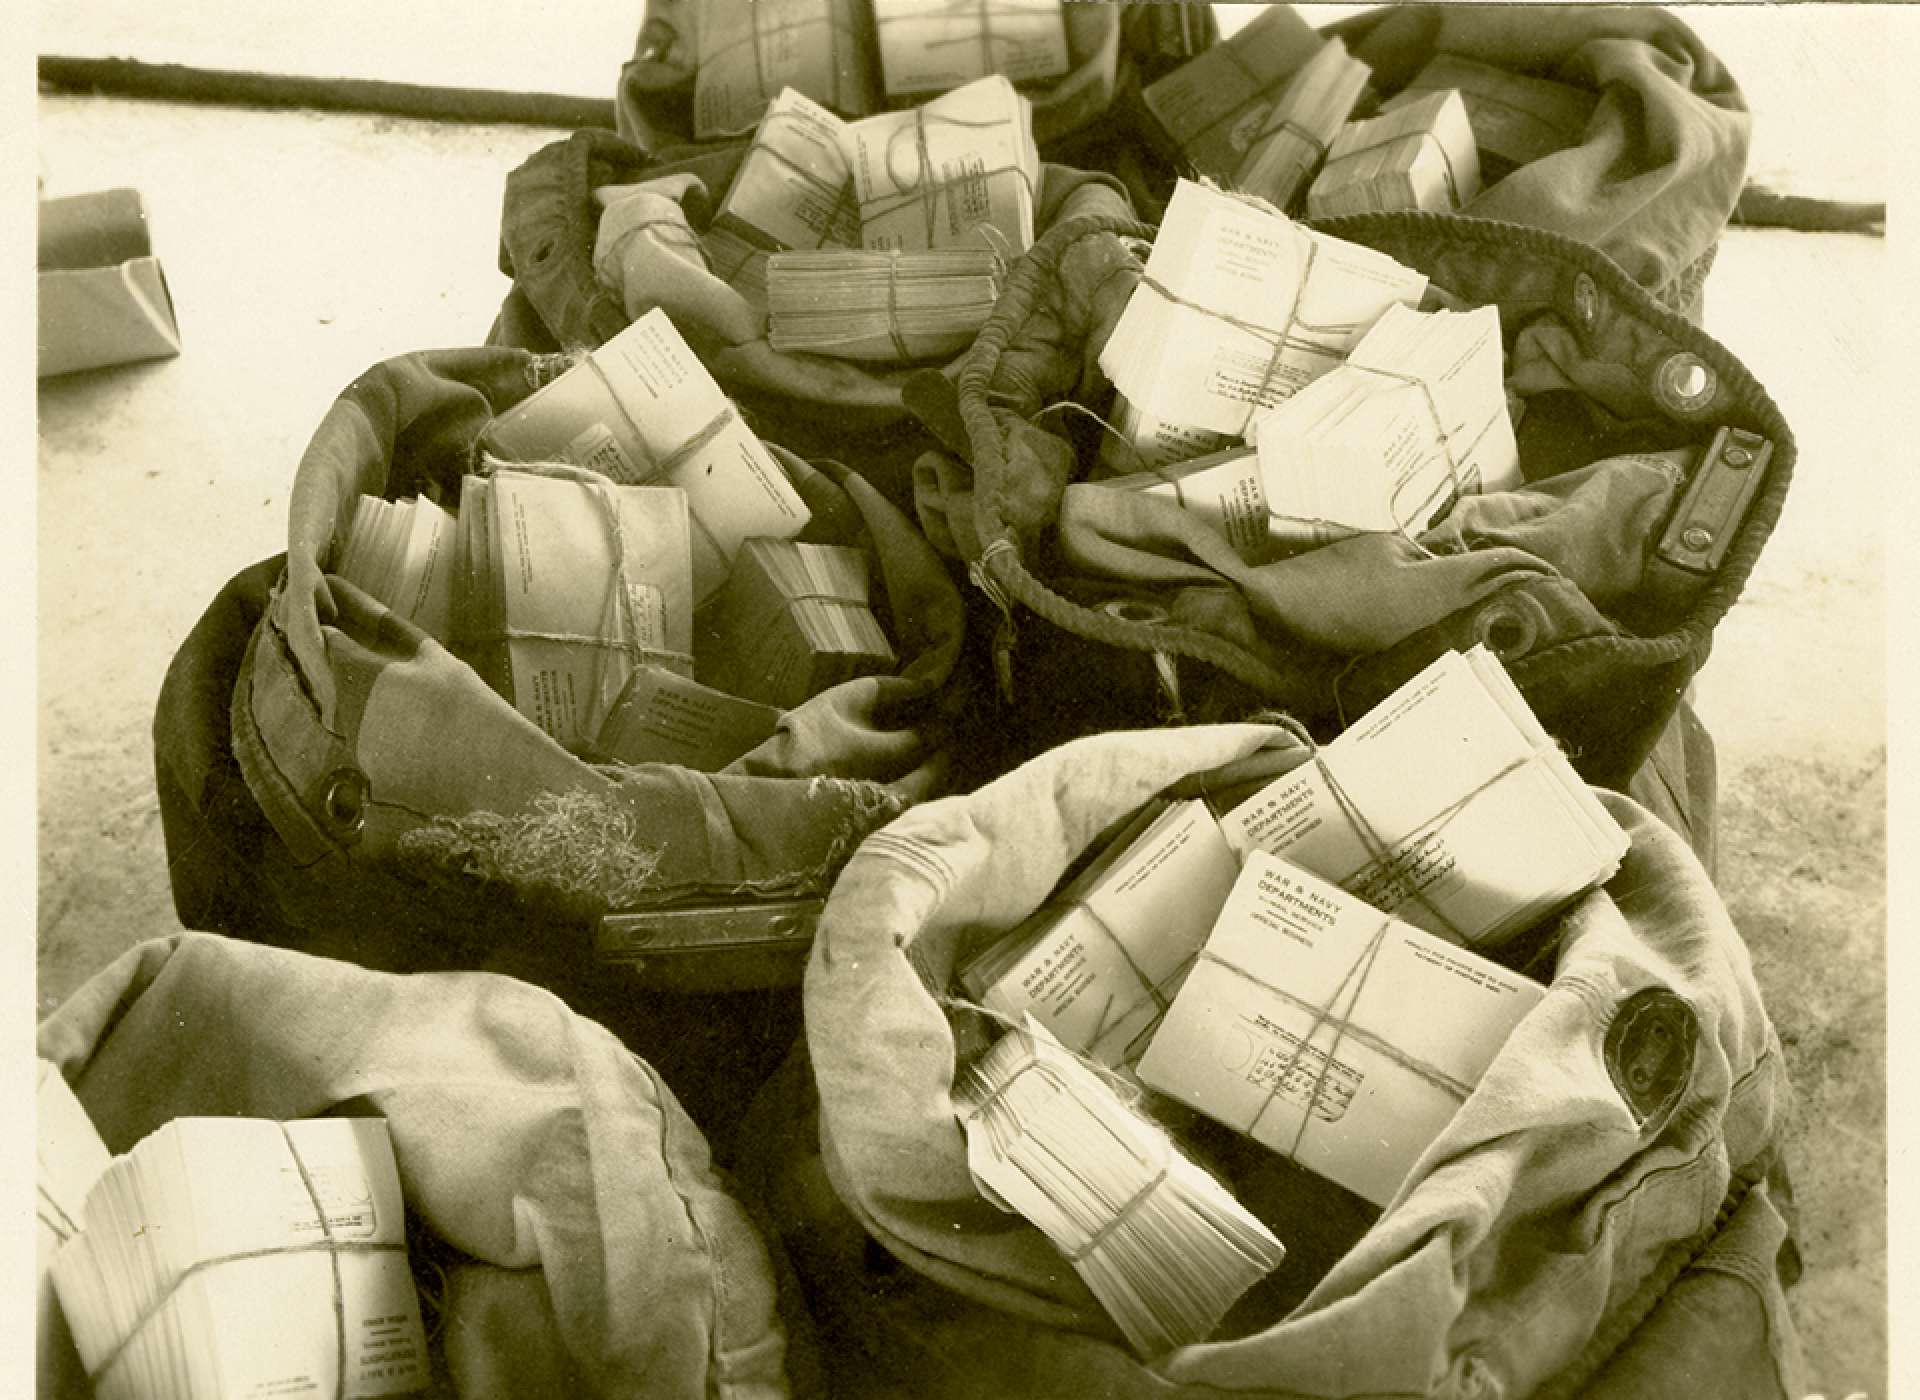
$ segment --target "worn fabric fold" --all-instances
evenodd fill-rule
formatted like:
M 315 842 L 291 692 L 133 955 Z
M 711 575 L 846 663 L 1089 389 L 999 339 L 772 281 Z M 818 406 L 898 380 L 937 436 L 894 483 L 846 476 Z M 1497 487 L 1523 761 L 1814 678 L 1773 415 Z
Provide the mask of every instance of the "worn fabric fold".
M 191 932 L 140 944 L 87 982 L 38 1028 L 38 1052 L 58 1065 L 110 1149 L 120 1152 L 179 1115 L 243 1115 L 282 1119 L 375 1114 L 388 1120 L 403 1191 L 447 1277 L 433 1350 L 440 1393 L 474 1397 L 510 1393 L 774 1400 L 796 1392 L 788 1374 L 811 1375 L 810 1338 L 792 1334 L 776 1310 L 773 1264 L 750 1218 L 713 1169 L 705 1141 L 668 1086 L 604 1029 L 572 1013 L 547 992 L 487 973 L 389 975 L 326 959 Z
M 1597 1337 L 1624 1338 L 1656 1312 L 1684 1260 L 1709 1271 L 1719 1249 L 1766 1300 L 1776 1383 L 1796 1379 L 1772 1264 L 1779 1232 L 1721 1226 L 1764 1171 L 1782 1130 L 1789 1098 L 1782 1057 L 1744 946 L 1696 855 L 1630 798 L 1601 795 L 1633 846 L 1616 877 L 1570 906 L 1536 946 L 1549 990 L 1383 1212 L 1347 1215 L 1303 1172 L 1273 1172 L 1271 1156 L 1215 1148 L 1214 1163 L 1269 1219 L 1293 1257 L 1238 1308 L 1222 1335 L 1147 1364 L 1134 1360 L 1064 1260 L 1034 1229 L 992 1208 L 971 1182 L 951 1091 L 960 1063 L 980 1047 L 980 1026 L 941 998 L 954 967 L 980 944 L 1032 912 L 1078 855 L 1144 798 L 1178 783 L 1229 803 L 1259 766 L 1270 776 L 1308 757 L 1287 731 L 1249 724 L 1101 735 L 1062 746 L 969 795 L 922 805 L 866 840 L 835 888 L 817 938 L 805 985 L 808 1061 L 817 1091 L 817 1158 L 795 1161 L 792 1144 L 755 1167 L 791 1205 L 784 1230 L 797 1260 L 833 1258 L 849 1218 L 898 1265 L 804 1274 L 826 1335 L 880 1357 L 885 1376 L 930 1395 L 1040 1395 L 1078 1371 L 1086 1388 L 1110 1395 L 1524 1396 L 1607 1360 L 1586 1355 Z M 1676 1364 L 1684 1338 L 1666 1323 L 1644 1343 L 1669 1360 L 1668 1383 L 1732 1395 Z M 771 1117 L 812 1122 L 787 1085 Z

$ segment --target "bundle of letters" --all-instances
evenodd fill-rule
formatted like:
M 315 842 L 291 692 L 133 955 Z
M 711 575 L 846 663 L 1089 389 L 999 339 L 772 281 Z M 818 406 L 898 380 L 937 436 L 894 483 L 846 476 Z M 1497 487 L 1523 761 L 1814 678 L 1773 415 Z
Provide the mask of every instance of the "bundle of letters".
M 393 502 L 363 494 L 357 501 L 344 551 L 334 571 L 443 643 L 449 642 L 455 566 L 456 517 L 430 498 L 407 498 Z
M 1002 261 L 990 250 L 951 249 L 925 252 L 790 252 L 774 254 L 766 265 L 770 340 L 774 349 L 804 351 L 853 360 L 907 362 L 950 356 L 966 348 L 990 316 L 999 292 Z
M 443 585 L 448 591 L 447 639 L 485 681 L 558 743 L 585 756 L 631 763 L 669 762 L 712 772 L 775 734 L 783 711 L 842 679 L 892 667 L 896 656 L 870 610 L 866 557 L 856 550 L 794 543 L 811 514 L 779 462 L 748 428 L 665 315 L 657 309 L 489 425 L 481 440 L 494 469 L 464 478 L 456 517 L 427 502 L 391 504 L 362 499 L 341 556 L 357 581 L 392 608 Z M 450 536 L 428 548 L 420 518 L 451 522 Z M 696 611 L 708 604 L 699 653 L 694 644 Z
M 1389 916 L 1304 869 L 1255 850 L 1136 1071 L 1143 1083 L 1266 1145 L 1379 1207 L 1391 1201 L 1414 1164 L 1472 1092 L 1513 1029 L 1546 994 L 1540 984 Z
M 1106 458 L 1124 472 L 1218 451 L 1243 435 L 1256 411 L 1279 403 L 1337 365 L 1391 305 L 1415 306 L 1426 291 L 1427 278 L 1382 253 L 1308 230 L 1267 206 L 1183 180 L 1176 187 L 1140 281 L 1100 355 L 1098 365 L 1117 389 L 1116 419 L 1126 446 Z
M 1121 1071 L 1281 1151 L 1377 1204 L 1385 1202 L 1543 989 L 1485 956 L 1615 873 L 1628 839 L 1547 736 L 1494 656 L 1479 647 L 1441 657 L 1309 759 L 1218 819 L 1201 799 L 1151 804 L 1046 906 L 961 966 L 958 979 L 971 998 L 1003 1017 L 1032 1019 L 1069 1051 Z
M 984 1196 L 1030 1221 L 1061 1251 L 1141 1356 L 1152 1357 L 1207 1338 L 1241 1294 L 1280 1264 L 1285 1252 L 1279 1240 L 1221 1185 L 1177 1148 L 1164 1130 L 1127 1106 L 1111 1086 L 1031 1021 L 1003 1036 L 956 1086 L 956 1104 L 966 1131 L 969 1169 Z
M 1070 66 L 1063 0 L 872 0 L 885 93 L 891 98 L 943 92 L 995 73 L 1017 83 L 1065 75 Z
M 1329 38 L 1290 81 L 1271 110 L 1232 179 L 1235 187 L 1285 210 L 1291 207 L 1304 190 L 1366 89 L 1370 75 L 1368 66 L 1351 56 L 1340 39 Z
M 1214 816 L 1200 800 L 1149 803 L 1080 874 L 1029 918 L 963 965 L 957 974 L 968 995 L 1005 1015 L 1033 1015 L 1063 1042 L 1103 1065 L 1118 1066 L 1136 1060 L 1167 1002 L 1171 986 L 1204 941 L 1239 872 L 1239 862 Z
M 1033 139 L 1031 102 L 997 74 L 957 88 L 918 107 L 848 123 L 841 134 L 859 209 L 862 245 L 868 249 L 912 251 L 949 248 L 988 248 L 1010 259 L 1032 246 L 1041 162 Z
M 1017 83 L 1044 82 L 1068 74 L 1072 64 L 1064 0 L 797 0 L 703 0 L 698 18 L 693 134 L 703 141 L 739 135 L 758 119 L 782 87 L 789 87 L 845 117 L 873 113 L 885 98 L 925 98 L 995 75 Z
M 713 631 L 699 651 L 698 679 L 719 690 L 768 705 L 789 708 L 842 681 L 892 668 L 895 652 L 870 610 L 867 559 L 857 548 L 763 538 L 747 542 L 722 593 L 706 616 Z
M 1032 106 L 1005 78 L 996 76 L 975 81 L 921 106 L 849 123 L 795 91 L 781 92 L 768 110 L 702 243 L 711 269 L 757 308 L 770 309 L 770 254 L 844 249 L 914 253 L 966 251 L 973 260 L 954 263 L 935 286 L 908 290 L 906 277 L 934 279 L 939 261 L 891 266 L 872 260 L 843 260 L 860 289 L 822 281 L 841 261 L 825 257 L 785 265 L 805 267 L 810 290 L 835 311 L 848 299 L 863 316 L 863 327 L 851 341 L 831 326 L 820 345 L 805 343 L 794 327 L 795 303 L 784 304 L 779 348 L 812 350 L 854 358 L 915 359 L 923 343 L 960 348 L 962 326 L 977 330 L 979 307 L 997 293 L 999 267 L 1032 245 L 1040 162 L 1032 134 Z M 923 298 L 912 316 L 932 312 L 932 325 L 905 340 L 906 356 L 875 311 L 910 307 L 903 297 Z M 990 269 L 995 285 L 991 296 L 978 278 Z M 877 339 L 863 328 L 877 324 Z
M 693 591 L 687 494 L 676 487 L 620 485 L 575 467 L 558 474 L 508 469 L 464 479 L 459 519 L 463 568 L 455 619 L 456 648 L 491 686 L 562 746 L 576 750 L 592 744 L 636 666 L 647 664 L 691 676 Z
M 721 204 L 702 241 L 711 269 L 760 310 L 766 307 L 767 258 L 773 251 L 860 247 L 859 215 L 840 135 L 846 123 L 795 89 L 784 89 L 769 106 Z
M 1465 104 L 1457 90 L 1426 92 L 1372 119 L 1345 125 L 1329 149 L 1324 165 L 1307 193 L 1307 212 L 1315 219 L 1351 214 L 1409 209 L 1448 212 L 1458 209 L 1477 194 L 1481 185 L 1478 155 Z
M 1423 100 L 1436 91 L 1457 90 L 1464 101 L 1484 182 L 1491 184 L 1515 169 L 1581 143 L 1598 98 L 1592 91 L 1445 53 L 1434 56 L 1406 88 L 1382 105 L 1383 112 Z
M 1496 657 L 1478 646 L 1442 656 L 1304 764 L 1220 819 L 1226 838 L 1237 850 L 1263 849 L 1336 883 L 1369 903 L 1437 935 L 1474 948 L 1496 948 L 1574 896 L 1610 878 L 1627 850 L 1627 837 L 1542 727 Z
M 252 1397 L 371 1397 L 425 1389 L 430 1373 L 418 1301 L 406 1257 L 402 1195 L 385 1119 L 333 1119 L 281 1122 L 242 1118 L 184 1118 L 171 1121 L 104 1168 L 86 1198 L 81 1227 L 53 1259 L 53 1280 L 62 1310 L 97 1396 L 248 1400 Z
M 1339 364 L 1251 424 L 1272 536 L 1312 545 L 1357 532 L 1382 531 L 1416 535 L 1442 516 L 1461 495 L 1512 490 L 1522 484 L 1516 442 L 1505 396 L 1499 310 L 1491 305 L 1468 312 L 1422 312 L 1391 306 Z
M 698 13 L 694 113 L 695 136 L 704 141 L 738 135 L 758 120 L 780 89 L 790 87 L 836 111 L 858 115 L 876 108 L 869 20 L 861 0 L 703 0 Z
M 1249 24 L 1143 89 L 1142 102 L 1152 121 L 1151 127 L 1194 173 L 1224 182 L 1233 180 L 1291 78 L 1324 46 L 1322 38 L 1290 4 L 1264 5 Z
M 78 1396 L 87 1394 L 85 1372 L 60 1308 L 52 1277 L 52 1264 L 61 1247 L 80 1232 L 88 1195 L 111 1161 L 111 1155 L 58 1066 L 42 1058 L 37 1067 L 36 1108 L 36 1354 L 41 1397 Z
M 777 461 L 746 425 L 664 312 L 656 307 L 583 361 L 493 421 L 480 439 L 483 450 L 514 463 L 563 462 L 590 468 L 620 483 L 672 485 L 684 491 L 693 534 L 693 592 L 696 605 L 719 590 L 744 539 L 761 536 L 792 537 L 805 526 L 810 513 Z

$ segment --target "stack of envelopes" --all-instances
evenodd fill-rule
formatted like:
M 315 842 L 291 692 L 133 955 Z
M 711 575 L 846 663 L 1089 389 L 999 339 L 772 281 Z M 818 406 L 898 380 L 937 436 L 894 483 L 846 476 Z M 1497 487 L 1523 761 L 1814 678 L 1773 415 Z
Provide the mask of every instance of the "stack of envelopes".
M 266 1396 L 379 1396 L 421 1390 L 431 1379 L 425 1339 L 405 1249 L 403 1201 L 386 1122 L 380 1118 L 277 1121 L 238 1118 L 180 1118 L 166 1124 L 108 1166 L 87 1196 L 84 1226 L 56 1255 L 52 1273 L 60 1301 L 97 1396 L 237 1400 Z
M 877 104 L 872 77 L 871 32 L 859 0 L 702 0 L 697 17 L 697 61 L 694 96 L 694 134 L 703 141 L 738 136 L 759 119 L 780 89 L 790 87 L 843 114 L 858 115 L 872 111 Z
M 853 360 L 907 362 L 952 355 L 965 348 L 990 316 L 999 292 L 1002 261 L 990 250 L 953 249 L 913 253 L 846 251 L 777 253 L 769 259 L 767 288 L 771 344 L 775 350 L 808 352 Z
M 1544 986 L 1384 914 L 1334 885 L 1262 851 L 1253 851 L 1182 989 L 1138 1066 L 1141 1081 L 1298 1162 L 1380 1207 L 1388 1204 L 1417 1160 L 1477 1085 L 1515 1027 L 1544 998 Z
M 856 548 L 768 538 L 746 541 L 724 590 L 702 621 L 712 632 L 703 634 L 697 679 L 729 694 L 781 708 L 791 708 L 835 684 L 892 667 L 896 658 L 891 645 L 871 612 L 866 555 Z
M 469 476 L 464 480 L 459 518 L 461 577 L 455 600 L 455 631 L 459 651 L 493 688 L 555 740 L 571 750 L 589 745 L 636 667 L 647 663 L 690 675 L 693 603 L 687 496 L 678 487 L 618 485 L 581 468 L 569 475 L 502 469 L 490 477 Z
M 1252 423 L 1274 528 L 1286 537 L 1319 544 L 1356 532 L 1384 531 L 1418 535 L 1464 494 L 1509 490 L 1521 484 L 1517 449 L 1505 394 L 1498 308 L 1490 306 L 1467 312 L 1420 313 L 1397 305 L 1386 312 L 1339 365 Z
M 712 270 L 760 309 L 766 306 L 766 257 L 780 250 L 860 246 L 859 215 L 840 138 L 845 122 L 795 89 L 783 89 L 768 108 L 711 224 L 701 238 Z
M 1481 181 L 1477 151 L 1465 104 L 1458 92 L 1449 90 L 1426 94 L 1369 120 L 1348 124 L 1335 139 L 1325 163 L 1308 192 L 1307 209 L 1312 218 L 1409 209 L 1443 212 L 1456 211 L 1478 193 Z
M 963 986 L 981 1003 L 1008 1016 L 1032 1015 L 1066 1046 L 1110 1066 L 1135 1060 L 1207 933 L 1238 873 L 1239 861 L 1203 801 L 1149 804 L 1075 880 L 1023 922 L 968 961 L 958 972 Z
M 1111 1086 L 1031 1021 L 1002 1037 L 955 1088 L 956 1105 L 966 1129 L 969 1168 L 983 1195 L 1030 1221 L 1062 1252 L 1139 1354 L 1151 1358 L 1207 1338 L 1241 1294 L 1280 1264 L 1285 1252 L 1280 1242 L 1219 1183 L 1182 1153 L 1161 1128 L 1125 1105 Z
M 1322 48 L 1324 41 L 1291 4 L 1261 6 L 1256 16 L 1236 33 L 1201 51 L 1183 65 L 1142 89 L 1141 101 L 1156 128 L 1179 154 L 1180 162 L 1195 173 L 1221 181 L 1232 179 L 1286 86 L 1302 65 Z
M 358 500 L 341 557 L 333 571 L 444 643 L 452 641 L 451 615 L 456 567 L 456 517 L 431 499 L 409 497 L 395 502 L 364 494 Z
M 1057 77 L 1068 72 L 1070 65 L 1063 0 L 872 0 L 885 91 L 889 98 L 939 93 L 996 73 L 1018 83 Z
M 868 249 L 912 251 L 948 248 L 992 249 L 1009 260 L 1032 246 L 1041 165 L 1032 132 L 1032 105 L 1006 78 L 996 75 L 960 87 L 917 107 L 848 123 L 841 134 L 859 206 L 862 243 Z
M 1495 948 L 1571 898 L 1609 878 L 1626 852 L 1629 839 L 1544 730 L 1498 660 L 1482 647 L 1443 655 L 1302 765 L 1220 818 L 1227 839 L 1238 851 L 1265 850 L 1338 885 L 1375 907 L 1450 941 L 1480 948 Z
M 1156 465 L 1217 450 L 1243 434 L 1256 410 L 1279 403 L 1336 365 L 1390 306 L 1416 304 L 1426 291 L 1427 278 L 1380 252 L 1308 230 L 1269 208 L 1182 180 L 1168 206 L 1141 280 L 1100 354 L 1099 365 L 1120 394 L 1120 428 L 1135 450 L 1121 465 Z
M 512 463 L 566 462 L 584 466 L 622 483 L 674 485 L 685 491 L 692 522 L 695 602 L 704 601 L 722 586 L 742 542 L 749 537 L 798 535 L 811 514 L 778 461 L 747 425 L 663 310 L 653 309 L 564 374 L 494 420 L 481 436 L 481 448 Z
M 1371 69 L 1348 53 L 1341 39 L 1330 39 L 1292 78 L 1269 114 L 1234 175 L 1235 187 L 1266 200 L 1283 210 L 1289 209 L 1306 187 L 1367 87 Z

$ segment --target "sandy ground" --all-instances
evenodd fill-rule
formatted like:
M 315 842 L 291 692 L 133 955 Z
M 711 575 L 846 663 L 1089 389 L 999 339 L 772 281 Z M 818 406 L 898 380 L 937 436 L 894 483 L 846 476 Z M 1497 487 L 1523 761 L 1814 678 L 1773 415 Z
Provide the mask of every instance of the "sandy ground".
M 49 196 L 128 183 L 144 190 L 187 344 L 180 360 L 53 381 L 39 391 L 39 1006 L 47 1008 L 132 942 L 174 929 L 153 787 L 149 723 L 166 662 L 211 596 L 232 572 L 279 549 L 297 455 L 334 393 L 370 362 L 405 350 L 478 341 L 507 285 L 493 265 L 502 174 L 554 134 L 517 128 L 443 128 L 392 119 L 261 113 L 61 96 L 40 103 L 40 150 Z M 1786 517 L 1700 683 L 1700 707 L 1721 746 L 1723 891 L 1750 945 L 1800 1093 L 1790 1159 L 1799 1191 L 1808 1274 L 1793 1296 L 1815 1389 L 1831 1396 L 1885 1392 L 1885 737 L 1882 500 L 1891 461 L 1872 424 L 1887 256 L 1878 239 L 1732 230 L 1709 286 L 1709 329 L 1747 363 L 1778 400 L 1801 441 L 1801 466 Z M 1832 29 L 1772 64 L 1783 84 L 1832 83 L 1836 53 L 1877 75 L 1870 32 Z M 1873 155 L 1855 147 L 1794 187 L 1848 198 L 1875 195 Z M 1756 166 L 1791 176 L 1806 168 L 1802 129 L 1757 153 Z M 1769 51 L 1749 27 L 1725 41 L 1728 60 L 1744 75 L 1733 48 Z

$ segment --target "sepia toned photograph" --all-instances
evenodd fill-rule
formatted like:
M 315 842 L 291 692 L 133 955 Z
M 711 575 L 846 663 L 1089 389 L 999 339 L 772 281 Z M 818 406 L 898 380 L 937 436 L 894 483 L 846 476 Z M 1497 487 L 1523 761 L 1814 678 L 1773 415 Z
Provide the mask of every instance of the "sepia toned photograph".
M 1230 4 L 1020 0 L 592 0 L 576 5 L 43 1 L 21 28 L 21 176 L 37 183 L 31 287 L 36 468 L 19 559 L 21 864 L 37 935 L 14 1068 L 34 1107 L 34 1217 L 3 1390 L 53 1400 L 354 1400 L 375 1396 L 1065 1400 L 1884 1400 L 1920 1386 L 1896 1319 L 1902 1233 L 1889 1209 L 1889 702 L 1889 555 L 1905 499 L 1891 453 L 1906 309 L 1887 220 L 1905 7 L 1850 4 Z

